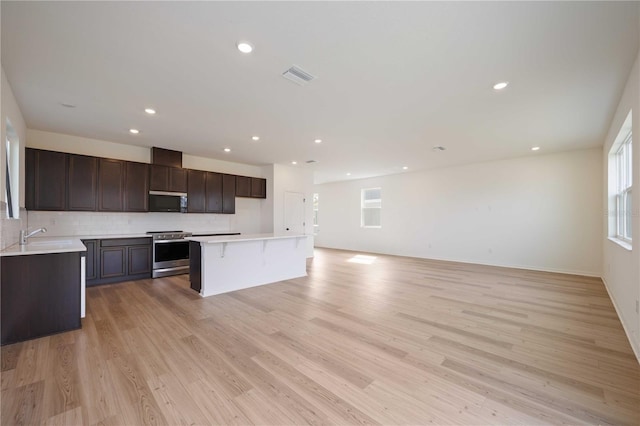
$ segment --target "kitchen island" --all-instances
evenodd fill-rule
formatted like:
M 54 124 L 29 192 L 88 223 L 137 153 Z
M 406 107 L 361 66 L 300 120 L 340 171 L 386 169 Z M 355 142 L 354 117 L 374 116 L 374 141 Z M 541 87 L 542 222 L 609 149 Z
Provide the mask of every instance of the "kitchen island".
M 191 237 L 186 239 L 190 241 L 190 272 L 191 288 L 204 297 L 294 278 L 306 276 L 306 235 L 266 233 L 264 234 L 234 235 L 210 237 Z

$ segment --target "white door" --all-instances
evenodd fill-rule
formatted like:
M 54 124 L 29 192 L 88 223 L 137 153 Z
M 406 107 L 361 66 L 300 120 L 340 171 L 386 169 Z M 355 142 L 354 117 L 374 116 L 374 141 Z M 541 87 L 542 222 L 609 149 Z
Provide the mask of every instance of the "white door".
M 305 201 L 304 194 L 295 192 L 285 192 L 284 197 L 284 232 L 294 234 L 304 234 L 305 230 Z

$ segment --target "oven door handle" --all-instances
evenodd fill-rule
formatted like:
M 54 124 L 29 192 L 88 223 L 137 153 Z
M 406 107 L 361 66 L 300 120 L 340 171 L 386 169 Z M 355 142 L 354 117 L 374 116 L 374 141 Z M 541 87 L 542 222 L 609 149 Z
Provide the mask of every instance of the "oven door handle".
M 175 239 L 171 240 L 154 240 L 153 243 L 165 243 L 182 242 L 187 242 L 187 240 L 181 239 Z

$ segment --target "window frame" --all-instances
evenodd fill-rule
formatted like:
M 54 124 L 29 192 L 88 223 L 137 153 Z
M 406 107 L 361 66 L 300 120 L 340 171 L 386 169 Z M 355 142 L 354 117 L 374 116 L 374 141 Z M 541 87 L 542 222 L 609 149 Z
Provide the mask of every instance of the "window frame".
M 381 212 L 382 210 L 382 187 L 372 187 L 370 188 L 362 188 L 361 193 L 360 222 L 361 228 L 365 228 L 378 229 L 382 228 Z M 369 225 L 365 224 L 365 211 L 370 209 L 376 209 L 380 210 L 379 219 L 379 225 Z M 365 194 L 369 191 L 373 190 L 377 190 L 380 194 L 380 198 L 374 199 L 365 199 Z M 371 204 L 374 203 L 379 204 L 377 207 L 366 206 L 367 203 Z
M 319 193 L 313 193 L 312 199 L 313 217 L 313 224 L 314 234 L 317 234 L 319 229 L 319 221 L 318 217 L 319 207 Z
M 632 175 L 633 171 L 632 162 L 632 132 L 630 129 L 614 152 L 615 182 L 616 189 L 614 194 L 615 200 L 615 229 L 614 238 L 619 240 L 628 244 L 632 244 L 632 204 Z

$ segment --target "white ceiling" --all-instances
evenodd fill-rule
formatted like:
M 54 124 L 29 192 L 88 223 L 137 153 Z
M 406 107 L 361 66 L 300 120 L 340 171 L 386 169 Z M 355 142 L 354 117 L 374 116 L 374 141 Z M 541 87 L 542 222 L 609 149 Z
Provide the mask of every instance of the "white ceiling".
M 135 145 L 164 147 L 202 156 L 252 164 L 299 162 L 298 167 L 313 167 L 317 183 L 354 178 L 402 172 L 402 166 L 409 166 L 409 171 L 495 159 L 600 146 L 638 50 L 639 30 L 638 2 L 447 2 L 32 2 L 1 1 L 2 36 L 2 64 L 29 128 L 83 136 Z M 302 87 L 280 77 L 294 63 L 318 78 Z M 235 44 L 242 39 L 251 42 L 256 50 L 247 56 L 238 52 Z M 511 83 L 504 92 L 495 92 L 491 85 L 504 79 Z M 153 118 L 142 111 L 149 105 L 159 110 Z M 127 133 L 132 126 L 143 132 L 136 136 Z M 436 144 L 448 148 L 443 152 L 431 151 Z M 531 146 L 542 146 L 538 153 L 531 153 Z M 64 108 L 61 103 L 75 104 L 77 108 Z M 251 140 L 253 134 L 262 137 L 258 143 Z M 310 159 L 319 161 L 314 165 L 303 164 Z

